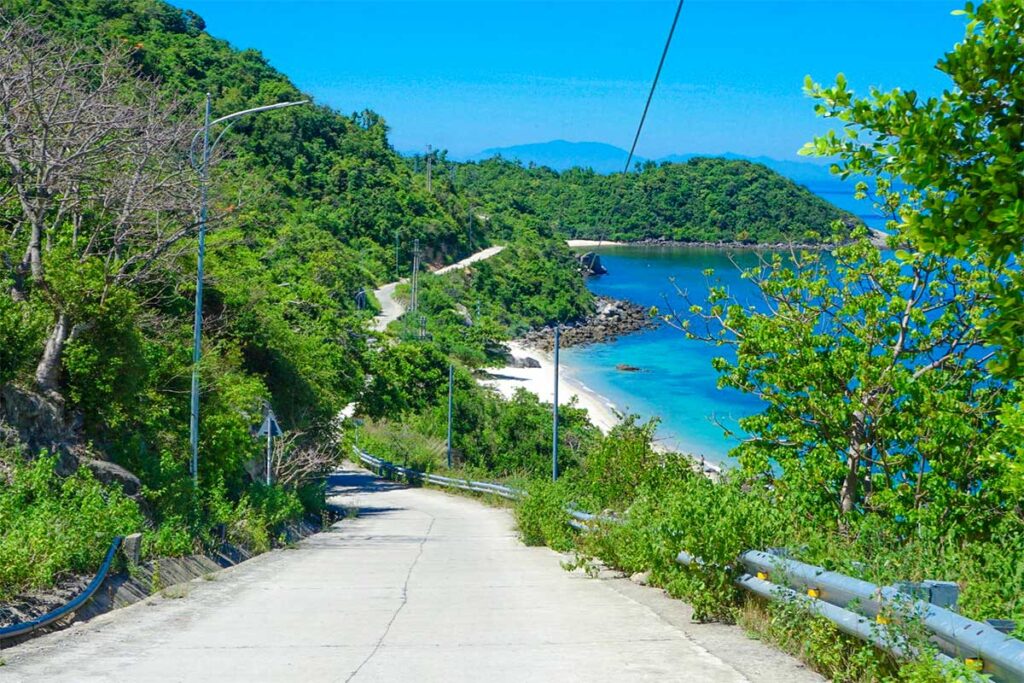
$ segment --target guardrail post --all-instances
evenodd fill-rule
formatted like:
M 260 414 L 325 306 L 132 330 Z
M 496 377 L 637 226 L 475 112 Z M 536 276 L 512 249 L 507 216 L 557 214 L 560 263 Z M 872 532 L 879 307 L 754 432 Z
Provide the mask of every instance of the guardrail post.
M 122 554 L 129 566 L 136 566 L 140 564 L 141 560 L 142 533 L 134 533 L 125 537 L 122 543 L 121 550 Z

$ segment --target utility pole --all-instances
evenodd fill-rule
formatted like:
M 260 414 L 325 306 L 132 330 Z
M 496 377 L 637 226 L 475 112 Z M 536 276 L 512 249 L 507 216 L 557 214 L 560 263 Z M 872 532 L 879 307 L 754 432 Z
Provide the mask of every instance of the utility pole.
M 552 480 L 557 482 L 558 474 L 558 440 L 559 436 L 558 413 L 558 387 L 559 365 L 560 327 L 556 324 L 554 335 L 554 389 L 553 412 L 553 431 L 552 454 Z
M 425 339 L 426 335 L 426 317 L 420 314 L 419 319 L 419 339 L 421 340 Z
M 408 322 L 407 332 L 410 339 L 412 336 L 411 325 L 416 324 L 412 321 L 415 321 L 418 307 L 418 275 L 420 258 L 419 255 L 419 240 L 415 239 L 412 257 L 411 289 L 410 294 L 410 309 L 407 314 Z
M 199 366 L 201 358 L 202 312 L 206 230 L 208 219 L 209 164 L 215 148 L 232 124 L 227 125 L 211 144 L 211 129 L 216 125 L 229 122 L 246 115 L 305 104 L 308 100 L 285 102 L 238 111 L 211 121 L 211 94 L 206 92 L 204 125 L 192 138 L 189 153 L 191 165 L 200 173 L 201 204 L 198 231 L 197 268 L 193 339 L 193 357 L 191 379 L 190 414 L 190 471 L 194 486 L 198 487 L 199 404 Z M 201 137 L 202 143 L 201 163 L 196 158 L 196 147 Z
M 427 145 L 426 152 L 426 186 L 429 194 L 432 190 L 432 149 L 431 145 Z
M 468 212 L 468 235 L 469 245 L 472 246 L 473 240 L 472 234 L 473 228 L 473 211 L 472 206 Z
M 450 470 L 452 467 L 452 432 L 453 410 L 453 363 L 449 364 L 449 381 L 448 404 L 447 446 L 447 465 Z
M 205 241 L 208 207 L 208 190 L 210 148 L 211 94 L 206 93 L 203 135 L 203 150 L 202 163 L 200 171 L 201 201 L 200 219 L 198 235 L 198 248 L 196 294 L 194 316 L 193 361 L 191 384 L 190 423 L 190 448 L 191 452 L 190 469 L 194 485 L 198 488 L 199 396 L 199 365 L 201 357 L 202 303 L 204 273 Z

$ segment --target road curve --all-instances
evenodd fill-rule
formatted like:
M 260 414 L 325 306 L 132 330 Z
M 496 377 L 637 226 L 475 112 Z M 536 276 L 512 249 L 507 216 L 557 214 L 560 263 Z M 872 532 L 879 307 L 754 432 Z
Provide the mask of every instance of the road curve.
M 399 281 L 386 284 L 374 290 L 374 295 L 381 307 L 381 312 L 372 320 L 372 330 L 383 333 L 391 322 L 399 318 L 405 311 L 404 306 L 394 298 L 395 288 L 401 282 L 407 282 L 406 277 Z M 462 260 L 434 271 L 434 274 L 441 275 L 455 270 L 462 269 L 473 263 L 490 258 L 502 251 L 506 247 L 498 245 L 481 250 Z
M 157 597 L 4 651 L 0 679 L 7 681 L 380 681 L 775 681 L 789 683 L 821 680 L 788 658 L 728 627 L 691 624 L 679 602 L 623 579 L 595 579 L 560 568 L 560 556 L 544 548 L 527 548 L 518 541 L 509 513 L 466 498 L 390 484 L 352 466 L 331 477 L 336 502 L 360 508 L 359 514 L 299 543 L 296 548 L 271 552 L 217 574 L 214 581 L 193 581 L 180 599 Z

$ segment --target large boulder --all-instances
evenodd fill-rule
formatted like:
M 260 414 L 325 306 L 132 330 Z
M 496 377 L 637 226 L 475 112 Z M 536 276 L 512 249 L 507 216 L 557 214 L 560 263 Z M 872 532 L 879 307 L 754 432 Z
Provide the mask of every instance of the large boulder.
M 115 485 L 120 487 L 126 496 L 136 499 L 141 493 L 141 481 L 131 472 L 113 462 L 95 459 L 90 459 L 81 463 L 93 473 L 97 480 L 107 485 Z
M 578 257 L 582 270 L 585 275 L 602 275 L 608 272 L 601 262 L 600 256 L 594 252 L 586 252 Z

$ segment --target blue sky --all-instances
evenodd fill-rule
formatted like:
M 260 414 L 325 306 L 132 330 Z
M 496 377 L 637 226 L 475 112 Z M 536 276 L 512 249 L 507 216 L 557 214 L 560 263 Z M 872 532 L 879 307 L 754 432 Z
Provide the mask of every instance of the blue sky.
M 175 0 L 204 17 L 209 31 L 241 48 L 256 48 L 314 98 L 346 113 L 372 107 L 391 124 L 393 145 L 401 151 L 420 150 L 428 143 L 461 157 L 491 147 L 561 139 L 629 146 L 674 12 L 675 1 L 644 0 L 596 2 L 378 0 L 374 2 L 330 1 Z M 963 19 L 949 15 L 963 3 L 933 0 L 687 0 L 638 151 L 641 156 L 654 158 L 674 153 L 737 153 L 795 159 L 798 147 L 827 126 L 814 118 L 811 102 L 801 93 L 804 74 L 829 82 L 841 70 L 859 92 L 871 86 L 901 87 L 935 95 L 949 84 L 933 65 L 963 35 Z

